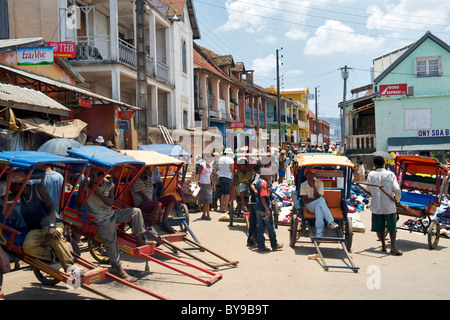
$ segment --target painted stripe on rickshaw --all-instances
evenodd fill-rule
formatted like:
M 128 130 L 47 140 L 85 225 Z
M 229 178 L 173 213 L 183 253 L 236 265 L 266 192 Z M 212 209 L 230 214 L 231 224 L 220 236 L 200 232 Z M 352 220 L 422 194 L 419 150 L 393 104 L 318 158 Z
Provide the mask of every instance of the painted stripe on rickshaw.
M 123 246 L 124 245 L 119 245 L 119 249 L 122 251 L 131 255 L 133 254 L 133 251 L 132 250 L 128 248 Z
M 79 227 L 83 226 L 82 225 L 82 224 L 76 221 L 70 219 L 66 219 L 66 221 L 75 225 Z
M 0 244 L 5 245 L 7 244 L 7 240 L 5 236 L 4 237 L 3 232 L 1 228 L 0 231 Z

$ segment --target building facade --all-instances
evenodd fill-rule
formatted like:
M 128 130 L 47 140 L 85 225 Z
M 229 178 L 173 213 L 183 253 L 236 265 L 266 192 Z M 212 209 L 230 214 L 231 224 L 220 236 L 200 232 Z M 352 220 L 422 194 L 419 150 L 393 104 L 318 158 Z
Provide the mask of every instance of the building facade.
M 377 134 L 376 149 L 391 152 L 406 152 L 410 153 L 431 152 L 445 156 L 450 149 L 450 127 L 446 116 L 450 107 L 450 51 L 450 46 L 428 31 L 424 36 L 406 50 L 390 65 L 375 78 L 374 83 L 378 96 L 374 98 L 376 121 L 376 130 Z
M 41 35 L 46 41 L 76 42 L 76 56 L 68 61 L 85 80 L 79 86 L 101 95 L 139 107 L 138 98 L 140 93 L 137 86 L 138 74 L 138 32 L 145 29 L 145 70 L 147 119 L 142 120 L 150 126 L 162 125 L 174 129 L 194 126 L 194 113 L 193 102 L 194 98 L 192 53 L 193 49 L 193 40 L 200 37 L 192 0 L 157 0 L 145 1 L 143 22 L 139 24 L 136 10 L 138 1 L 104 0 L 69 1 L 63 0 L 10 0 L 8 4 L 9 20 L 9 38 L 21 38 Z M 135 113 L 135 122 L 142 122 L 138 118 L 140 113 Z
M 195 107 L 196 121 L 201 124 L 202 128 L 216 127 L 222 135 L 223 144 L 235 150 L 245 146 L 251 149 L 263 147 L 262 144 L 266 144 L 268 138 L 265 132 L 267 128 L 267 118 L 268 102 L 271 98 L 271 94 L 253 82 L 253 71 L 246 70 L 243 62 L 235 62 L 231 55 L 220 55 L 206 48 L 194 43 L 194 59 Z M 265 141 L 261 143 L 261 139 Z

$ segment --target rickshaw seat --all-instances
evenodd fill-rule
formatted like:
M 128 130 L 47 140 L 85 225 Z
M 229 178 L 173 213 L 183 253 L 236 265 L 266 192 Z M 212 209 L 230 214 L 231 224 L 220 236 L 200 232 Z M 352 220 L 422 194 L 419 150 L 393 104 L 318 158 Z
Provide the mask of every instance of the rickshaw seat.
M 326 189 L 324 190 L 324 194 L 323 196 L 327 203 L 328 207 L 329 208 L 334 219 L 341 220 L 345 219 L 344 218 L 344 214 L 342 210 L 341 204 L 341 200 L 342 194 L 340 189 Z M 315 215 L 307 210 L 303 203 L 303 218 L 308 219 L 315 219 Z

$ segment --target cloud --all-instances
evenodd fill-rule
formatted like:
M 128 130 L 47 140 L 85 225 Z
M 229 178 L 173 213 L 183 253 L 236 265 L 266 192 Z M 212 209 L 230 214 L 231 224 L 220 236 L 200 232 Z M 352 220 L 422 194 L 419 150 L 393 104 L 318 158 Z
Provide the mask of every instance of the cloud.
M 291 28 L 290 30 L 285 33 L 285 35 L 288 39 L 293 40 L 304 40 L 307 38 L 308 34 L 307 32 L 304 32 L 300 30 L 297 28 Z
M 367 20 L 367 29 L 390 30 L 395 30 L 396 28 L 400 31 L 404 29 L 423 30 L 427 30 L 437 25 L 448 25 L 448 15 L 450 12 L 450 7 L 448 1 L 434 0 L 429 0 L 425 1 L 421 0 L 402 0 L 398 1 L 395 1 L 395 5 L 392 1 L 385 1 L 384 6 L 374 5 L 369 6 L 366 11 L 371 15 Z
M 253 59 L 252 69 L 261 77 L 266 77 L 270 76 L 275 75 L 276 65 L 276 56 L 273 54 L 271 54 L 267 56 L 262 58 L 258 58 L 254 60 Z
M 269 0 L 247 0 L 244 2 L 235 1 L 231 0 L 227 0 L 226 6 L 228 13 L 228 21 L 218 29 L 221 31 L 232 31 L 244 29 L 247 33 L 255 33 L 264 31 L 267 26 L 267 17 L 276 16 L 276 11 L 279 7 L 281 5 L 277 2 Z
M 263 38 L 262 38 L 255 40 L 259 43 L 273 44 L 277 43 L 277 37 L 275 36 L 267 35 Z
M 358 34 L 351 27 L 347 26 L 340 22 L 335 20 L 327 20 L 325 24 L 317 29 L 314 36 L 307 40 L 304 52 L 307 55 L 321 55 L 323 56 L 335 53 L 360 54 L 372 51 L 374 52 L 382 48 L 385 42 L 384 38 L 375 38 L 370 36 Z

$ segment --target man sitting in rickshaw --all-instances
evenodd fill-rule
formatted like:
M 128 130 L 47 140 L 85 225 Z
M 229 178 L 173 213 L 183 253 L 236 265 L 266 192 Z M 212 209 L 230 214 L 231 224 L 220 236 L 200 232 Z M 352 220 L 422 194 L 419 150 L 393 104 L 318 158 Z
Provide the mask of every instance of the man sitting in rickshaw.
M 135 183 L 132 188 L 131 192 L 133 200 L 134 206 L 139 208 L 143 212 L 148 214 L 148 219 L 146 219 L 147 226 L 156 234 L 156 230 L 152 230 L 157 223 L 160 213 L 164 208 L 164 213 L 160 226 L 167 232 L 172 233 L 176 232 L 167 222 L 170 214 L 175 204 L 176 198 L 172 195 L 167 196 L 161 195 L 157 198 L 155 191 L 155 186 L 161 188 L 162 186 L 162 180 L 159 171 L 156 167 L 152 170 L 149 166 L 145 168 L 143 173 Z
M 25 254 L 51 263 L 59 261 L 65 272 L 72 273 L 79 269 L 83 274 L 83 270 L 74 264 L 74 259 L 70 251 L 63 234 L 64 225 L 61 221 L 57 221 L 57 216 L 55 207 L 51 197 L 43 184 L 27 184 L 24 189 L 20 197 L 20 213 L 29 231 L 26 236 L 22 246 Z M 23 178 L 14 176 L 10 188 L 12 196 L 15 197 L 19 191 L 24 180 Z M 50 247 L 41 245 L 46 239 L 50 240 Z
M 305 208 L 316 216 L 315 222 L 316 230 L 316 237 L 322 237 L 324 232 L 325 225 L 325 221 L 327 222 L 327 226 L 332 229 L 336 229 L 340 226 L 335 222 L 330 210 L 324 198 L 323 199 L 324 192 L 324 188 L 323 181 L 316 179 L 315 170 L 312 168 L 307 168 L 305 174 L 306 181 L 301 184 L 300 190 L 300 194 L 304 200 L 305 204 Z
M 121 265 L 120 257 L 120 253 L 117 241 L 117 231 L 116 224 L 121 223 L 129 223 L 136 240 L 136 246 L 139 247 L 151 243 L 145 240 L 145 236 L 146 230 L 141 210 L 138 208 L 127 208 L 114 210 L 112 206 L 114 202 L 114 183 L 105 179 L 95 188 L 93 193 L 87 199 L 87 212 L 96 217 L 92 222 L 97 226 L 97 232 L 106 249 L 106 253 L 110 260 L 112 266 L 124 280 L 134 283 L 137 279 L 129 275 Z M 77 204 L 81 204 L 82 194 L 89 195 L 91 191 L 99 182 L 104 173 L 96 168 L 92 168 L 89 175 L 90 180 L 83 180 L 80 185 L 80 190 L 77 197 Z
M 238 160 L 238 171 L 236 171 L 236 175 L 235 180 L 238 184 L 236 188 L 236 194 L 238 202 L 237 213 L 242 212 L 240 210 L 247 211 L 247 202 L 249 198 L 250 194 L 250 182 L 253 176 L 252 172 L 248 170 L 247 165 L 248 161 L 245 159 L 243 160 Z

